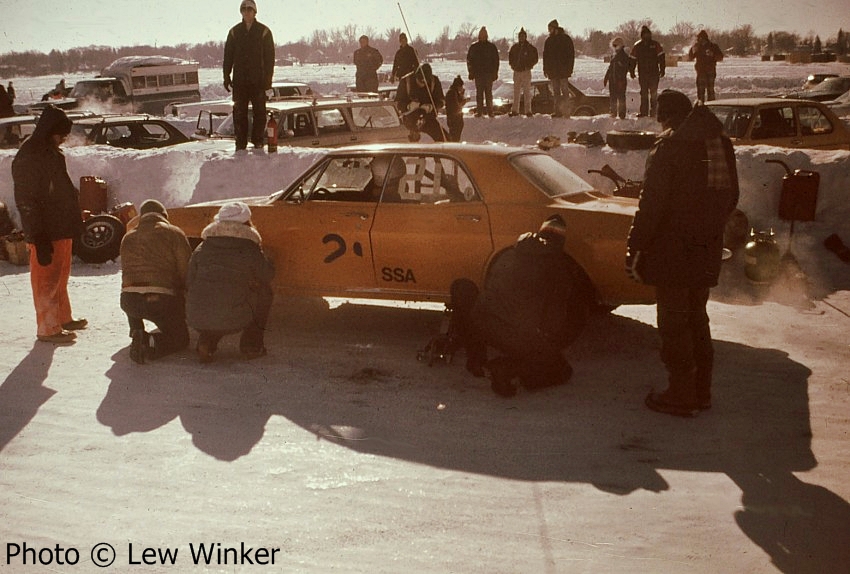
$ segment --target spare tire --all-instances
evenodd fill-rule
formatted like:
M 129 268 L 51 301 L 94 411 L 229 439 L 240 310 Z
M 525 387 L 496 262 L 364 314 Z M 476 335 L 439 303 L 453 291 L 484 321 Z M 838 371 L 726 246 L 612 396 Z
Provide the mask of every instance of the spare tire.
M 642 150 L 651 148 L 658 136 L 658 133 L 649 131 L 627 130 L 612 130 L 607 133 L 606 138 L 606 142 L 611 148 L 629 150 Z
M 84 221 L 84 230 L 74 242 L 73 251 L 82 261 L 92 264 L 102 263 L 117 258 L 120 252 L 121 241 L 125 233 L 125 226 L 121 220 L 111 215 L 102 214 L 90 217 Z

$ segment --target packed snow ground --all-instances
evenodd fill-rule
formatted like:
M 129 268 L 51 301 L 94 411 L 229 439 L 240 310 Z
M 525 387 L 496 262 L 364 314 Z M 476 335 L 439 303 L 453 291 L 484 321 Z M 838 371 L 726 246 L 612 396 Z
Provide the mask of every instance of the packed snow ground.
M 36 343 L 28 269 L 0 261 L 0 325 L 0 572 L 245 572 L 494 573 L 628 572 L 662 574 L 731 572 L 844 573 L 850 560 L 850 457 L 848 453 L 850 268 L 819 244 L 834 231 L 850 243 L 850 152 L 805 152 L 745 146 L 736 150 L 743 192 L 741 205 L 756 228 L 775 227 L 785 249 L 789 224 L 775 215 L 783 170 L 765 159 L 782 159 L 795 169 L 815 169 L 822 175 L 816 222 L 796 224 L 793 248 L 808 281 L 789 276 L 767 293 L 745 281 L 740 256 L 728 262 L 709 306 L 716 351 L 714 408 L 687 422 L 648 411 L 641 403 L 649 388 L 664 386 L 652 306 L 628 306 L 596 319 L 566 354 L 576 370 L 571 385 L 504 401 L 462 368 L 462 359 L 430 368 L 415 360 L 415 353 L 440 327 L 442 313 L 428 306 L 378 306 L 332 301 L 332 307 L 276 303 L 266 339 L 270 355 L 249 363 L 240 360 L 234 336 L 224 340 L 216 363 L 200 366 L 190 350 L 142 367 L 129 361 L 126 319 L 118 306 L 121 261 L 99 265 L 74 264 L 69 290 L 74 312 L 92 322 L 70 348 Z M 158 198 L 168 206 L 280 190 L 322 152 L 283 148 L 275 155 L 234 156 L 232 149 L 194 143 L 162 150 L 140 151 L 88 148 L 66 150 L 71 176 L 98 175 L 106 179 L 114 202 Z M 464 140 L 530 146 L 543 135 L 589 130 L 658 129 L 653 121 L 599 117 L 583 120 L 521 118 L 469 119 Z M 548 153 L 602 189 L 612 189 L 610 182 L 585 173 L 608 163 L 625 177 L 640 179 L 646 154 L 564 144 Z M 190 544 L 279 548 L 274 565 L 193 564 Z M 23 565 L 20 556 L 9 558 L 10 546 L 78 548 L 79 565 Z M 756 83 L 798 85 L 812 68 L 772 64 Z M 0 151 L 0 199 L 13 207 L 10 167 L 14 151 Z M 143 549 L 178 549 L 175 563 L 141 563 Z M 117 561 L 107 570 L 93 566 L 98 542 L 112 545 Z M 692 66 L 668 73 L 686 91 L 693 88 Z M 218 71 L 207 71 L 209 97 L 218 97 Z

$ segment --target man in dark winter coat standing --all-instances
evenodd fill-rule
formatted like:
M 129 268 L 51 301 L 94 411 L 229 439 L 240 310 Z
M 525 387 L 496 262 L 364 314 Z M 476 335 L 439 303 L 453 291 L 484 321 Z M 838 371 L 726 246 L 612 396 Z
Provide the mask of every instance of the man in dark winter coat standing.
M 716 100 L 715 91 L 716 67 L 717 62 L 722 61 L 724 56 L 718 45 L 710 41 L 706 32 L 703 30 L 698 33 L 696 42 L 690 49 L 688 55 L 689 62 L 695 60 L 696 80 L 698 99 L 702 102 Z
M 679 416 L 692 416 L 700 410 L 711 408 L 711 384 L 713 364 L 713 349 L 706 307 L 710 288 L 717 284 L 720 271 L 725 223 L 737 204 L 739 192 L 733 144 L 723 133 L 722 124 L 705 106 L 699 105 L 691 111 L 691 103 L 682 92 L 666 90 L 658 97 L 658 119 L 665 129 L 648 155 L 639 206 L 629 236 L 626 269 L 633 279 L 654 286 L 657 298 L 657 322 L 661 343 L 661 357 L 668 373 L 668 388 L 662 392 L 651 392 L 645 402 L 650 409 Z
M 257 7 L 255 0 L 241 0 L 240 11 L 244 20 L 230 29 L 225 44 L 223 65 L 224 87 L 229 92 L 233 89 L 233 118 L 237 151 L 246 149 L 248 138 L 248 103 L 252 106 L 253 123 L 251 131 L 251 141 L 255 149 L 262 149 L 265 135 L 266 119 L 266 90 L 271 89 L 275 63 L 275 47 L 272 33 L 270 29 L 256 20 Z
M 21 146 L 12 163 L 15 199 L 30 254 L 30 269 L 33 297 L 37 320 L 37 340 L 60 344 L 72 343 L 76 337 L 75 330 L 84 329 L 88 323 L 85 319 L 73 319 L 67 288 L 71 266 L 73 240 L 81 234 L 83 228 L 79 200 L 79 192 L 68 175 L 65 157 L 60 147 L 70 132 L 72 125 L 64 111 L 49 104 L 44 109 L 33 133 Z
M 120 248 L 122 275 L 121 307 L 127 315 L 131 333 L 130 359 L 142 365 L 147 359 L 156 359 L 186 348 L 189 343 L 189 333 L 185 316 L 185 294 L 188 263 L 192 250 L 184 233 L 181 229 L 169 223 L 167 211 L 160 202 L 148 199 L 140 205 L 138 225 L 123 237 Z M 158 332 L 150 333 L 145 332 L 144 319 L 153 322 L 158 328 Z
M 401 79 L 415 71 L 419 64 L 417 56 L 413 47 L 409 45 L 406 34 L 402 32 L 399 36 L 399 42 L 400 46 L 394 55 L 393 66 L 391 74 L 391 82 L 399 82 Z
M 492 85 L 498 79 L 499 55 L 497 47 L 488 40 L 488 32 L 485 26 L 479 30 L 478 41 L 470 46 L 467 56 L 467 64 L 469 79 L 475 81 L 476 91 L 476 118 L 486 113 L 489 117 L 493 117 L 492 102 Z
M 379 83 L 377 72 L 380 67 L 383 63 L 383 57 L 378 50 L 369 45 L 369 38 L 363 34 L 359 39 L 360 48 L 355 51 L 353 55 L 353 62 L 356 67 L 355 79 L 357 92 L 378 92 Z
M 420 131 L 424 132 L 437 142 L 447 141 L 444 129 L 437 119 L 437 113 L 445 104 L 445 99 L 440 80 L 432 72 L 431 65 L 426 63 L 421 65 L 415 73 L 405 78 L 400 82 L 396 97 L 397 105 L 403 116 L 403 123 L 410 131 L 410 141 L 418 141 Z
M 445 94 L 446 104 L 445 103 L 447 123 L 449 131 L 449 141 L 457 142 L 461 141 L 461 137 L 464 125 L 463 112 L 463 106 L 468 100 L 465 94 L 464 84 L 462 78 L 458 74 L 453 81 L 449 89 Z
M 187 281 L 188 288 L 186 309 L 188 324 L 199 332 L 197 351 L 200 362 L 212 362 L 220 340 L 227 334 L 241 332 L 240 349 L 246 360 L 265 355 L 264 334 L 273 298 L 271 283 L 275 270 L 262 251 L 260 235 L 251 223 L 251 210 L 244 202 L 234 201 L 222 205 L 211 224 L 202 231 L 202 242 L 190 257 Z
M 648 26 L 643 26 L 640 33 L 641 39 L 635 43 L 629 55 L 630 59 L 630 75 L 634 79 L 636 69 L 640 87 L 640 108 L 638 117 L 650 116 L 655 117 L 656 113 L 658 87 L 660 79 L 665 76 L 666 63 L 664 50 L 658 42 L 652 39 L 652 34 Z
M 572 39 L 559 24 L 557 20 L 552 20 L 548 25 L 549 36 L 544 43 L 543 58 L 543 68 L 544 76 L 550 80 L 554 103 L 552 117 L 569 117 L 570 111 L 565 100 L 569 98 L 568 80 L 573 74 L 575 55 L 574 45 Z
M 492 390 L 506 398 L 516 393 L 514 378 L 526 389 L 532 390 L 568 382 L 573 370 L 560 351 L 571 341 L 570 299 L 574 282 L 569 259 L 563 251 L 566 228 L 562 217 L 555 215 L 545 220 L 537 233 L 527 233 L 519 237 L 515 245 L 503 253 L 494 264 L 483 290 L 478 296 L 470 316 L 472 329 L 463 329 L 470 334 L 466 342 L 468 359 L 467 368 L 474 373 L 484 365 L 490 373 Z M 501 354 L 491 361 L 486 360 L 486 345 L 493 347 Z
M 518 115 L 520 111 L 520 99 L 524 97 L 524 112 L 526 116 L 531 117 L 532 113 L 531 105 L 533 96 L 531 80 L 532 74 L 531 70 L 538 63 L 538 52 L 535 46 L 527 41 L 527 33 L 522 27 L 518 34 L 518 42 L 511 47 L 509 53 L 509 64 L 513 71 L 514 90 L 511 115 Z

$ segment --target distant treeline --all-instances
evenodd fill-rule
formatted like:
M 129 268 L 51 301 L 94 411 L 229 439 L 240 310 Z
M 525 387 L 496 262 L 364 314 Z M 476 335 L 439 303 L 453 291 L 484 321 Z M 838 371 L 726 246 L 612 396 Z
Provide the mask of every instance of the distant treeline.
M 59 74 L 91 71 L 95 73 L 119 57 L 131 55 L 163 55 L 198 61 L 202 67 L 216 67 L 221 65 L 224 47 L 223 41 L 191 45 L 114 47 L 90 46 L 65 50 L 15 52 L 0 55 L 0 77 Z M 279 63 L 350 63 L 354 51 L 358 46 L 358 38 L 364 34 L 370 37 L 370 44 L 383 54 L 385 63 L 390 63 L 397 48 L 400 28 L 390 28 L 381 34 L 370 27 L 364 28 L 352 24 L 338 29 L 314 31 L 311 36 L 294 43 L 278 44 L 276 50 Z M 741 56 L 761 54 L 788 53 L 803 47 L 816 52 L 831 51 L 840 55 L 847 54 L 850 35 L 839 29 L 837 35 L 822 42 L 819 36 L 802 37 L 794 33 L 775 31 L 763 37 L 754 35 L 751 25 L 740 25 L 729 31 L 706 29 L 710 39 L 728 54 Z M 601 57 L 610 53 L 610 41 L 620 35 L 628 46 L 638 40 L 641 26 L 649 26 L 655 39 L 661 42 L 669 54 L 685 53 L 701 28 L 687 22 L 680 22 L 665 33 L 655 28 L 651 19 L 627 21 L 611 32 L 590 29 L 581 34 L 567 30 L 573 38 L 577 52 L 586 56 Z M 478 27 L 464 22 L 453 35 L 447 25 L 433 42 L 417 35 L 410 42 L 422 59 L 465 59 L 469 45 L 477 40 Z M 516 38 L 492 38 L 504 59 Z M 535 35 L 535 30 L 527 30 L 529 40 L 541 50 L 547 34 L 546 29 Z

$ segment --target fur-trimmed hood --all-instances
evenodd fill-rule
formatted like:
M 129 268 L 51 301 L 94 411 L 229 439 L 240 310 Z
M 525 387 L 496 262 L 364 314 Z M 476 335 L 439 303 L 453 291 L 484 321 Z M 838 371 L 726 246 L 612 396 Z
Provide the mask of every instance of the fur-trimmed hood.
M 256 229 L 252 226 L 241 223 L 230 221 L 220 221 L 209 224 L 202 232 L 202 239 L 206 240 L 213 237 L 229 237 L 249 240 L 258 245 L 261 245 L 261 237 Z

